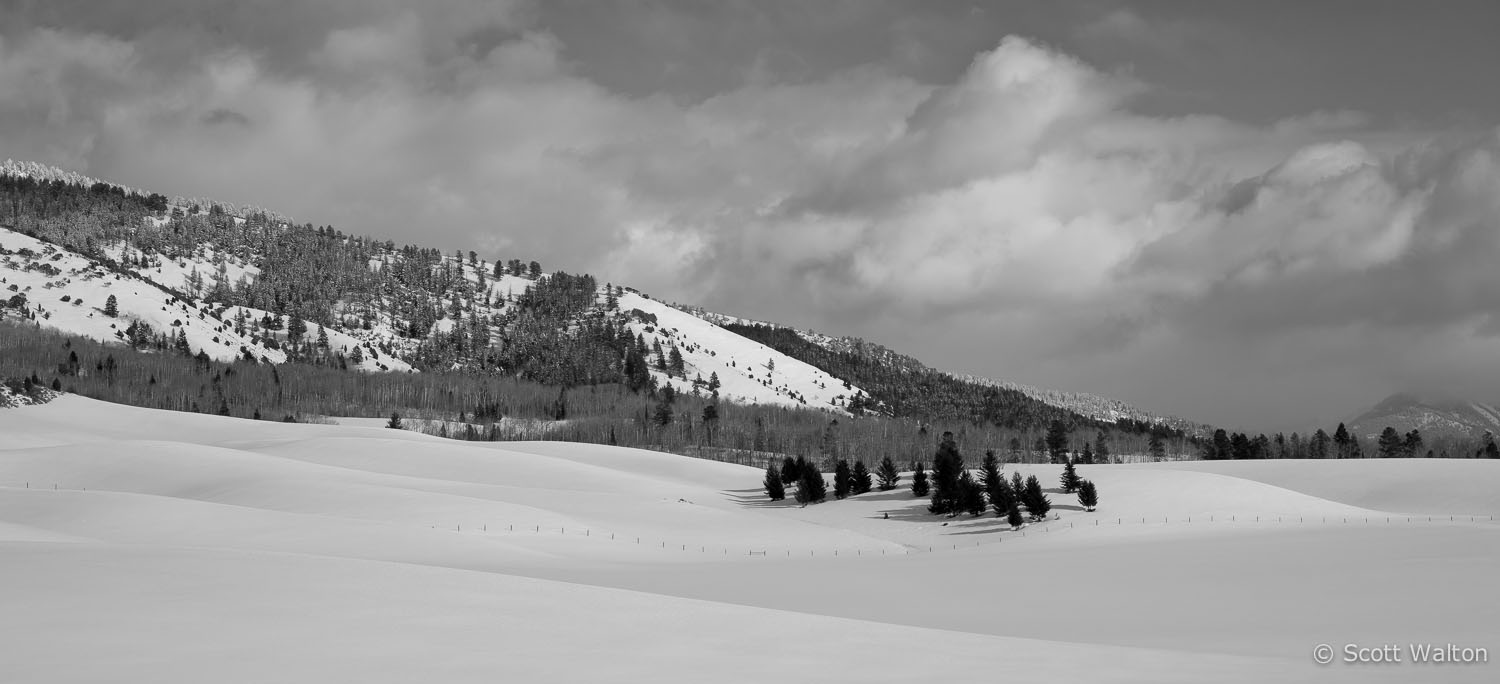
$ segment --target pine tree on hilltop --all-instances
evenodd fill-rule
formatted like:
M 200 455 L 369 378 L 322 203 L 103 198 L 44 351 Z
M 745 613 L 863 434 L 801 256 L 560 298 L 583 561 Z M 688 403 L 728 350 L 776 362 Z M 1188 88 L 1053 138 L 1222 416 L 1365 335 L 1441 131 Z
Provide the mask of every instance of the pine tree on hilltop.
M 109 317 L 118 317 L 118 303 L 115 295 L 112 294 L 108 296 L 104 309 L 104 314 Z
M 1044 519 L 1051 507 L 1050 500 L 1044 492 L 1037 478 L 1033 475 L 1027 478 L 1022 498 L 1031 517 L 1037 520 Z
M 911 490 L 915 497 L 926 497 L 929 492 L 929 483 L 927 473 L 925 469 L 925 463 L 917 462 L 913 471 L 913 476 Z
M 879 489 L 882 491 L 888 491 L 894 489 L 898 484 L 900 475 L 897 467 L 889 456 L 885 456 L 877 468 L 877 475 L 879 479 Z
M 852 487 L 852 475 L 848 461 L 844 459 L 839 459 L 836 464 L 834 478 L 834 492 L 836 499 L 845 499 L 849 494 Z
M 398 413 L 393 412 L 386 426 L 388 429 L 402 429 L 403 427 L 401 418 Z
M 1076 492 L 1081 481 L 1076 471 L 1075 465 L 1070 461 L 1065 464 L 1060 480 L 1060 483 L 1064 493 L 1071 493 Z
M 779 501 L 785 499 L 785 489 L 781 478 L 781 474 L 774 464 L 768 464 L 764 478 L 764 483 L 766 494 L 771 501 Z
M 870 472 L 862 460 L 855 462 L 852 475 L 852 494 L 857 495 L 867 493 L 872 489 L 872 477 Z
M 805 467 L 801 474 L 795 495 L 797 502 L 804 505 L 821 502 L 826 499 L 826 485 L 822 473 L 811 467 Z
M 1078 498 L 1080 505 L 1084 507 L 1086 511 L 1094 511 L 1098 501 L 1097 491 L 1093 482 L 1089 480 L 1082 480 L 1079 485 L 1078 490 Z

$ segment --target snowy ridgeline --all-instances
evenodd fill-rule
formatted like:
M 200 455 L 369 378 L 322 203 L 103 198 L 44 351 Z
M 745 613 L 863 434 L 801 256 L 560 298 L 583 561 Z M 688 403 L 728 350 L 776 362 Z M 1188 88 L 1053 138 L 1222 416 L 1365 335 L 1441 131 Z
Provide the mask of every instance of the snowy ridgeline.
M 246 358 L 269 363 L 286 363 L 291 317 L 245 306 L 222 306 L 185 298 L 182 293 L 206 291 L 216 282 L 233 283 L 255 279 L 260 271 L 251 260 L 220 252 L 212 245 L 200 245 L 192 254 L 169 258 L 153 257 L 143 269 L 113 270 L 90 258 L 13 231 L 0 229 L 0 299 L 22 298 L 26 315 L 42 326 L 103 341 L 123 343 L 146 333 L 164 334 L 220 362 Z M 677 347 L 683 359 L 683 373 L 674 375 L 651 367 L 656 382 L 686 394 L 709 392 L 708 381 L 717 376 L 719 396 L 742 403 L 817 408 L 842 413 L 849 399 L 862 392 L 821 370 L 645 296 L 628 291 L 620 297 L 619 314 L 628 318 L 627 327 L 650 346 Z M 407 372 L 415 370 L 401 355 L 413 351 L 419 341 L 395 333 L 389 316 L 378 316 L 368 328 L 357 325 L 330 328 L 307 322 L 304 340 L 326 342 L 328 351 L 343 355 L 353 367 L 361 370 Z M 506 312 L 508 306 L 535 284 L 534 279 L 507 274 L 485 279 L 469 319 L 486 320 Z M 103 254 L 117 261 L 145 256 L 118 244 L 103 247 Z M 430 335 L 443 335 L 452 330 L 457 321 L 446 316 L 434 322 Z M 457 269 L 477 290 L 481 281 L 474 267 Z M 390 255 L 372 262 L 372 270 L 391 266 Z M 607 296 L 602 286 L 596 297 L 601 307 Z M 354 316 L 339 315 L 340 320 L 357 320 Z
M 126 193 L 147 196 L 149 192 L 37 162 L 6 159 L 0 166 L 0 175 L 7 175 L 30 178 L 41 181 L 59 182 L 86 187 L 102 184 L 118 188 Z M 241 217 L 256 214 L 263 214 L 273 221 L 285 224 L 291 220 L 283 215 L 254 205 L 236 204 L 207 198 L 178 196 L 170 198 L 169 202 L 171 207 L 185 211 L 189 211 L 196 207 L 203 211 L 216 205 L 230 214 Z

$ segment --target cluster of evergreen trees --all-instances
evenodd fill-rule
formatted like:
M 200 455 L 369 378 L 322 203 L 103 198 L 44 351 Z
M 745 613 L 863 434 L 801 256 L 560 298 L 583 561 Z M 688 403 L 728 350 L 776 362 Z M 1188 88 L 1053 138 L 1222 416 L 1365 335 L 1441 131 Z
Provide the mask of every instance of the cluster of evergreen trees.
M 977 477 L 967 468 L 952 433 L 944 433 L 936 450 L 930 475 L 924 463 L 915 463 L 910 487 L 914 497 L 929 498 L 928 512 L 953 517 L 965 513 L 978 517 L 992 509 L 1015 529 L 1023 524 L 1028 516 L 1032 520 L 1043 520 L 1052 509 L 1050 498 L 1035 475 L 1023 479 L 1017 471 L 1008 482 L 1003 475 L 1001 462 L 993 451 L 986 452 Z M 773 501 L 785 499 L 786 487 L 795 487 L 795 500 L 805 505 L 826 499 L 826 484 L 823 475 L 814 462 L 802 457 L 787 457 L 780 464 L 768 463 L 763 482 L 767 496 Z M 851 466 L 849 460 L 839 459 L 834 469 L 834 494 L 839 499 L 868 492 L 872 489 L 871 474 L 860 460 Z M 1076 493 L 1081 506 L 1092 512 L 1098 504 L 1098 491 L 1093 482 L 1080 478 L 1072 461 L 1067 460 L 1062 477 L 1062 488 L 1065 493 Z M 899 482 L 900 474 L 893 460 L 885 457 L 877 468 L 882 492 L 894 489 Z
M 1279 433 L 1269 437 L 1263 434 L 1252 436 L 1218 430 L 1201 446 L 1201 457 L 1207 460 L 1275 459 L 1346 459 L 1376 456 L 1383 458 L 1408 458 L 1415 457 L 1438 458 L 1500 458 L 1500 447 L 1496 446 L 1494 435 L 1488 432 L 1476 441 L 1444 436 L 1428 441 L 1417 428 L 1403 434 L 1388 426 L 1379 435 L 1375 450 L 1370 450 L 1358 436 L 1351 433 L 1343 423 L 1339 423 L 1331 436 L 1321 428 L 1306 437 L 1294 432 L 1289 434 Z

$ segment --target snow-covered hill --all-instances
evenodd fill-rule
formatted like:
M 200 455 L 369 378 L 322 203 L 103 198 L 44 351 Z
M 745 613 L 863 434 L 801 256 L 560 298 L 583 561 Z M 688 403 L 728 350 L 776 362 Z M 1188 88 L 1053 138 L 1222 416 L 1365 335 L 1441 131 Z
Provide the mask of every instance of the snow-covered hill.
M 1372 440 L 1376 439 L 1385 427 L 1391 427 L 1403 435 L 1415 428 L 1425 437 L 1443 436 L 1470 439 L 1482 437 L 1486 432 L 1500 434 L 1500 408 L 1484 403 L 1463 400 L 1427 401 L 1410 394 L 1398 393 L 1383 400 L 1369 410 L 1347 422 L 1351 433 Z
M 0 228 L 0 292 L 8 301 L 24 300 L 24 313 L 42 326 L 103 341 L 125 342 L 132 325 L 174 337 L 184 337 L 192 350 L 200 350 L 216 360 L 228 361 L 247 356 L 272 363 L 285 362 L 285 353 L 265 345 L 266 338 L 236 332 L 214 309 L 184 300 L 137 275 L 112 270 L 97 261 L 13 231 Z M 109 297 L 116 297 L 118 315 L 105 315 Z
M 934 517 L 905 488 L 804 507 L 759 496 L 759 469 L 640 450 L 562 442 L 456 442 L 385 428 L 278 423 L 144 409 L 66 396 L 45 405 L 0 410 L 0 622 L 6 682 L 774 681 L 800 671 L 820 680 L 864 682 L 976 679 L 976 673 L 1004 672 L 1010 679 L 1098 682 L 1313 682 L 1492 681 L 1486 665 L 1315 666 L 1311 646 L 1330 641 L 1375 644 L 1398 638 L 1487 647 L 1500 639 L 1500 603 L 1482 600 L 1500 566 L 1496 462 L 1484 460 L 1273 461 L 1081 466 L 1101 492 L 1100 510 L 1087 513 L 1054 496 L 1061 517 L 1013 532 L 997 517 Z M 1055 483 L 1058 465 L 1005 466 Z
M 410 371 L 414 369 L 510 368 L 552 364 L 557 353 L 567 353 L 571 340 L 540 340 L 535 325 L 517 334 L 512 322 L 536 312 L 515 305 L 544 276 L 534 262 L 528 268 L 490 263 L 473 252 L 450 254 L 337 234 L 330 228 L 292 230 L 293 224 L 270 211 L 208 200 L 154 196 L 130 219 L 140 226 L 110 224 L 81 239 L 67 228 L 45 235 L 53 243 L 0 227 L 0 286 L 25 299 L 26 315 L 44 326 L 105 341 L 136 341 L 163 332 L 178 346 L 220 360 L 247 358 L 270 363 L 314 356 L 369 371 Z M 656 382 L 684 393 L 708 393 L 716 375 L 718 395 L 736 402 L 822 409 L 846 414 L 852 398 L 870 399 L 867 391 L 806 362 L 721 327 L 729 323 L 781 326 L 659 302 L 635 291 L 599 286 L 586 310 L 571 320 L 548 319 L 550 328 L 571 335 L 589 319 L 624 326 L 651 349 L 676 350 L 682 357 L 682 373 L 667 374 L 653 360 L 651 372 Z M 1138 420 L 1200 432 L 1200 426 L 1090 394 L 1059 392 L 978 377 L 954 375 L 960 380 L 1017 391 L 1035 401 L 1102 421 Z M 905 373 L 938 372 L 914 358 L 862 339 L 793 330 L 802 339 L 826 350 L 854 354 L 879 367 Z M 313 257 L 302 258 L 330 243 L 359 247 L 356 258 L 335 262 L 344 267 L 321 284 L 316 305 L 292 278 L 320 279 Z M 95 178 L 35 163 L 6 161 L 0 174 L 91 188 L 101 185 L 142 194 Z M 249 303 L 279 311 L 299 311 L 310 320 L 301 346 L 291 347 L 294 317 L 222 302 Z M 505 366 L 485 358 L 485 352 L 507 348 L 532 355 Z M 617 376 L 621 366 L 594 365 L 588 377 Z M 105 301 L 112 295 L 117 299 L 118 316 L 104 316 Z M 275 265 L 295 263 L 297 271 L 272 277 Z M 256 283 L 269 283 L 254 296 L 243 294 Z M 47 217 L 40 230 L 60 224 Z M 264 269 L 278 248 L 281 258 Z M 619 306 L 606 306 L 613 293 Z
M 189 298 L 194 282 L 255 280 L 260 271 L 253 261 L 216 250 L 213 245 L 200 245 L 193 254 L 166 258 L 138 253 L 121 244 L 103 246 L 101 252 L 118 263 L 149 256 L 145 268 L 112 266 L 12 230 L 0 228 L 0 302 L 19 296 L 25 304 L 18 310 L 42 326 L 107 342 L 127 343 L 131 332 L 150 331 L 183 338 L 190 349 L 221 361 L 249 358 L 268 363 L 284 363 L 289 317 L 250 307 L 217 305 Z M 819 408 L 842 413 L 846 401 L 860 392 L 822 371 L 643 295 L 627 290 L 620 298 L 617 314 L 626 318 L 628 328 L 651 345 L 676 346 L 684 357 L 685 378 L 651 370 L 659 385 L 669 385 L 682 393 L 709 393 L 709 379 L 718 376 L 720 397 L 742 403 Z M 352 367 L 369 371 L 413 371 L 412 365 L 402 356 L 413 353 L 420 341 L 398 334 L 389 315 L 377 315 L 369 328 L 353 325 L 324 327 L 310 321 L 305 335 L 310 341 L 326 335 L 330 350 L 347 356 Z M 502 314 L 536 282 L 527 277 L 504 274 L 482 279 L 484 286 L 468 316 L 486 320 Z M 445 256 L 441 262 L 456 270 L 478 291 L 480 269 L 489 270 L 490 264 L 465 265 L 461 259 Z M 432 335 L 445 334 L 457 323 L 446 316 L 433 324 Z M 391 266 L 398 256 L 387 253 L 371 265 L 372 270 Z M 115 296 L 117 313 L 113 318 L 104 312 L 109 297 Z M 602 286 L 596 296 L 601 311 L 608 294 Z
M 630 330 L 645 337 L 648 346 L 658 340 L 663 346 L 676 345 L 683 355 L 688 378 L 708 380 L 716 375 L 721 385 L 719 392 L 722 397 L 746 403 L 813 407 L 842 412 L 849 399 L 863 393 L 859 388 L 849 385 L 820 369 L 724 329 L 711 320 L 627 290 L 619 300 L 619 310 L 630 313 Z M 659 383 L 671 383 L 675 390 L 692 393 L 696 387 L 694 382 L 667 378 L 664 374 L 653 371 Z
M 1048 405 L 1068 410 L 1093 419 L 1108 421 L 1130 420 L 1167 425 L 1190 434 L 1207 434 L 1206 426 L 1172 416 L 1149 412 L 1121 401 L 1087 393 L 1055 391 L 967 374 L 945 373 L 950 376 L 966 382 L 1015 391 Z M 854 354 L 882 367 L 905 373 L 915 373 L 935 370 L 915 358 L 900 353 L 878 344 L 854 337 L 829 335 L 809 330 L 802 330 L 762 321 L 706 311 L 699 307 L 677 306 L 683 311 L 719 325 L 761 325 L 789 330 L 806 341 L 831 351 Z

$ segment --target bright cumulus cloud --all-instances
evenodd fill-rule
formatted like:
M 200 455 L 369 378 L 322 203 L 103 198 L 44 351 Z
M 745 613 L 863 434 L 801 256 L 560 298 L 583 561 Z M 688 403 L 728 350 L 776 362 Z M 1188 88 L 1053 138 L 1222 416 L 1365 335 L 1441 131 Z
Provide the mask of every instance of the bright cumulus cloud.
M 415 13 L 392 3 L 331 3 L 316 12 L 230 16 L 240 32 L 232 41 L 152 15 L 58 27 L 14 20 L 0 35 L 0 155 L 58 164 L 137 187 L 267 206 L 306 221 L 450 250 L 482 248 L 639 287 L 657 296 L 879 341 L 941 367 L 1068 389 L 1097 391 L 1188 417 L 1255 428 L 1345 417 L 1393 388 L 1438 387 L 1460 392 L 1494 385 L 1479 369 L 1499 367 L 1500 299 L 1500 137 L 1490 123 L 1454 130 L 1380 129 L 1359 111 L 1311 111 L 1266 124 L 1215 114 L 1149 115 L 1134 105 L 1154 84 L 1021 36 L 1000 37 L 949 82 L 928 82 L 874 63 L 787 79 L 759 67 L 706 98 L 617 92 L 584 75 L 569 46 L 528 8 L 455 0 Z

